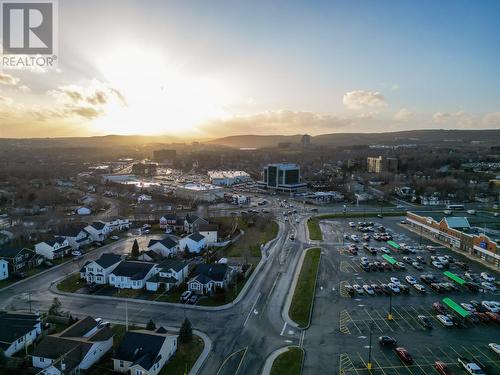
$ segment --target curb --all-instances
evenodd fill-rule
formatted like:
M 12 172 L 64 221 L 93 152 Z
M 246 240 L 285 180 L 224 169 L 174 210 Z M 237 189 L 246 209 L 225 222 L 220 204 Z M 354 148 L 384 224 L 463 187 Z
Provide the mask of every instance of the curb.
M 275 360 L 282 354 L 288 352 L 290 348 L 297 348 L 301 350 L 302 350 L 303 354 L 301 364 L 301 372 L 302 374 L 303 367 L 305 360 L 305 350 L 299 346 L 291 345 L 292 346 L 281 347 L 274 351 L 267 357 L 260 375 L 269 375 L 271 372 L 271 370 Z

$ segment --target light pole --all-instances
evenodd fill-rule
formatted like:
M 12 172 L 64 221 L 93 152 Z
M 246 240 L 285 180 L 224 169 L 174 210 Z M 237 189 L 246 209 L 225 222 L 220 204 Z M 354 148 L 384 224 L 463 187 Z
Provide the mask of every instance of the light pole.
M 390 322 L 391 321 L 393 320 L 392 309 L 392 293 L 388 296 L 390 296 L 389 303 L 389 310 L 387 318 Z
M 372 337 L 373 323 L 372 321 L 369 325 L 370 330 L 369 337 L 369 351 L 368 356 L 367 369 L 370 370 L 372 369 L 371 357 L 372 345 Z

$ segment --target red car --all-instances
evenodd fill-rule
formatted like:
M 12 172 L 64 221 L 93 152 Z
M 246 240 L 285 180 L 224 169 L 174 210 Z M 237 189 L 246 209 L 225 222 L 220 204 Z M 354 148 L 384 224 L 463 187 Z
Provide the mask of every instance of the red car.
M 490 319 L 488 315 L 486 315 L 486 313 L 479 312 L 475 312 L 474 315 L 481 321 L 486 323 L 490 321 Z
M 432 305 L 435 311 L 436 310 L 439 314 L 443 314 L 444 315 L 448 313 L 448 312 L 445 306 L 438 302 L 436 302 Z
M 485 314 L 489 317 L 491 321 L 498 323 L 500 323 L 500 315 L 496 313 L 490 312 L 486 312 Z
M 454 375 L 454 374 L 449 368 L 446 364 L 440 361 L 436 361 L 434 365 L 435 368 L 438 373 L 442 375 Z
M 408 350 L 403 347 L 398 347 L 394 349 L 396 354 L 403 363 L 407 365 L 410 365 L 414 363 L 414 361 Z

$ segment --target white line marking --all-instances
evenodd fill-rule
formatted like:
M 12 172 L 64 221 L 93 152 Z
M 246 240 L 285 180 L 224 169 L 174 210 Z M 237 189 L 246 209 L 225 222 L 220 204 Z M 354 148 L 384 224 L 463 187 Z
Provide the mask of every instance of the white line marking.
M 286 328 L 287 323 L 285 321 L 284 324 L 280 334 L 280 336 L 283 336 L 284 332 Z
M 250 315 L 254 310 L 255 306 L 257 303 L 261 295 L 260 291 L 258 295 L 258 296 L 255 301 L 250 310 L 244 322 L 243 327 L 244 327 L 249 319 Z

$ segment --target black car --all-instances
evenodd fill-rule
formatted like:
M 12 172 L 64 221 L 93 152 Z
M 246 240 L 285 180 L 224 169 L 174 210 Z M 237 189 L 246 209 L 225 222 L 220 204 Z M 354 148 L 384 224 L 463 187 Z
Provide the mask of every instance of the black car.
M 424 328 L 431 329 L 433 326 L 431 321 L 427 316 L 423 315 L 418 315 L 417 320 L 421 323 Z
M 475 292 L 479 292 L 480 288 L 480 287 L 477 283 L 471 282 L 465 282 L 463 285 L 469 289 L 470 291 Z
M 454 264 L 463 270 L 467 271 L 469 268 L 467 264 L 463 262 L 458 261 L 457 260 Z
M 409 290 L 410 291 L 408 286 L 402 284 L 398 286 L 402 294 L 409 294 Z
M 348 294 L 352 296 L 355 294 L 354 288 L 349 284 L 345 284 L 344 287 Z
M 383 346 L 395 346 L 397 345 L 397 341 L 393 338 L 389 336 L 380 336 L 379 339 L 379 344 Z

